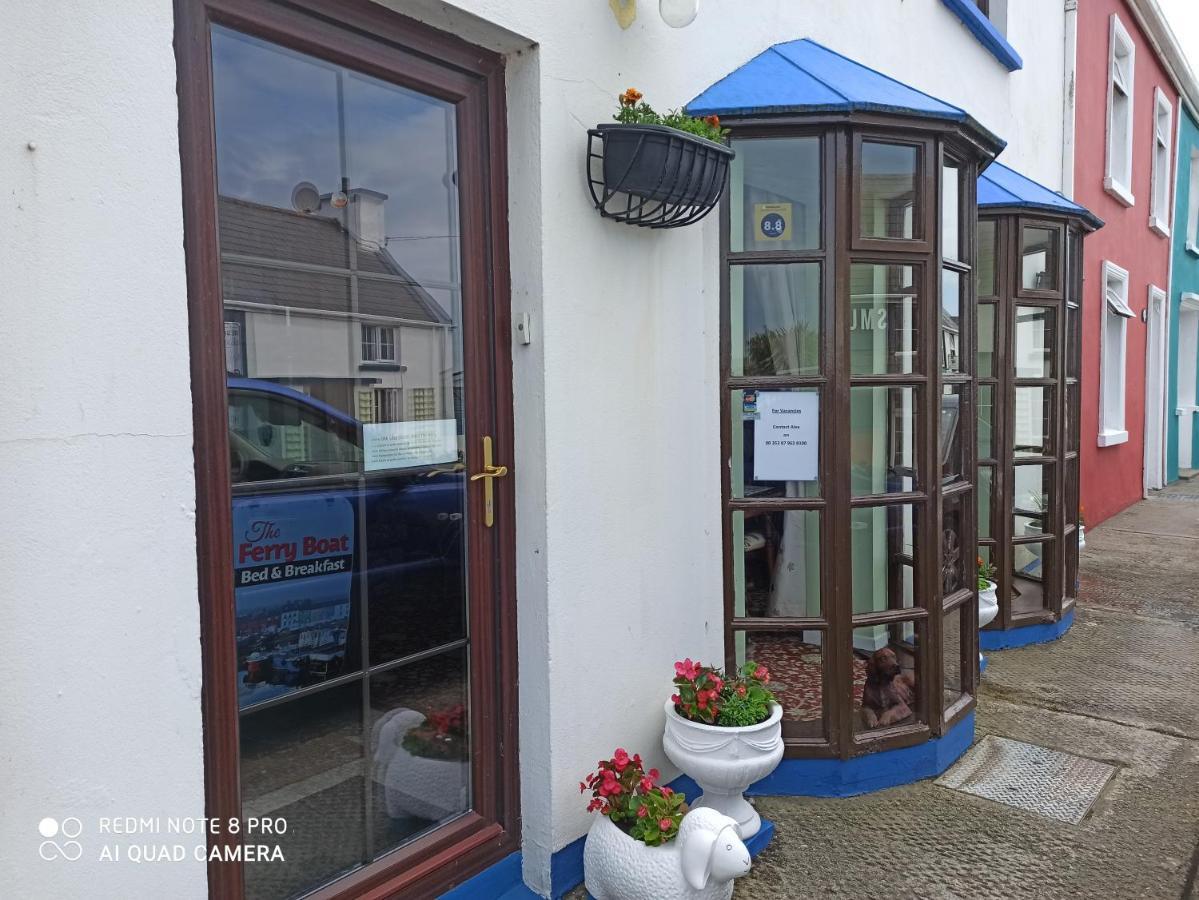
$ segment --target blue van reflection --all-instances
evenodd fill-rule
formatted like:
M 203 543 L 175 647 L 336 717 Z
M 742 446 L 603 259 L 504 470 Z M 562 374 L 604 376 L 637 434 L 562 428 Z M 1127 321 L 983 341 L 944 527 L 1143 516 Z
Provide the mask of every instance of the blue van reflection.
M 462 561 L 463 478 L 460 464 L 366 472 L 363 464 L 362 423 L 339 409 L 286 386 L 263 380 L 231 377 L 227 379 L 229 424 L 239 707 L 248 707 L 362 668 L 364 650 L 370 665 L 464 636 Z

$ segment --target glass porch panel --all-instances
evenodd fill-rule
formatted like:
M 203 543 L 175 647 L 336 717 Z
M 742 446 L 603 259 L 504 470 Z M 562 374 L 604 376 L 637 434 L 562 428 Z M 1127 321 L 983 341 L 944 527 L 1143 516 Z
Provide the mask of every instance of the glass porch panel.
M 1077 599 L 1079 595 L 1079 548 L 1077 532 L 1068 532 L 1065 537 L 1065 598 Z
M 821 162 L 820 139 L 816 137 L 791 137 L 787 138 L 734 139 L 731 145 L 737 153 L 731 164 L 729 195 L 731 203 L 730 250 L 734 252 L 751 251 L 799 251 L 819 248 L 821 244 Z
M 948 598 L 954 593 L 971 587 L 971 578 L 975 568 L 971 550 L 973 543 L 967 544 L 964 539 L 969 493 L 959 493 L 945 499 L 942 504 L 941 563 L 940 577 L 942 597 Z
M 1027 226 L 1022 229 L 1021 246 L 1021 282 L 1024 290 L 1047 291 L 1058 291 L 1061 287 L 1059 279 L 1060 259 L 1059 232 L 1055 229 Z
M 853 496 L 878 495 L 919 490 L 923 487 L 918 476 L 918 404 L 921 392 L 914 387 L 871 386 L 850 388 L 850 483 Z
M 856 734 L 896 726 L 909 725 L 923 720 L 919 708 L 919 655 L 927 644 L 927 629 L 922 621 L 916 620 L 880 625 L 852 629 L 853 702 L 853 729 Z
M 859 211 L 861 236 L 867 238 L 912 240 L 914 236 L 921 212 L 919 208 L 919 149 L 913 146 L 865 141 L 861 143 Z
M 1056 327 L 1055 310 L 1048 307 L 1017 305 L 1015 309 L 1014 326 L 1014 369 L 1017 379 L 1053 379 L 1056 368 L 1054 356 Z
M 1065 523 L 1067 527 L 1077 525 L 1081 517 L 1079 513 L 1080 497 L 1079 464 L 1079 458 L 1075 456 L 1064 461 L 1065 481 L 1065 513 L 1066 519 Z
M 771 677 L 769 686 L 783 710 L 782 730 L 785 738 L 818 739 L 825 737 L 824 718 L 825 694 L 824 689 L 826 632 L 815 630 L 782 632 L 736 632 L 734 636 L 737 665 L 752 661 L 767 666 Z
M 942 293 L 942 304 L 940 320 L 940 364 L 942 372 L 957 373 L 963 371 L 961 352 L 963 346 L 962 335 L 962 275 L 956 271 L 945 267 L 941 272 Z
M 853 614 L 860 614 L 910 608 L 923 605 L 916 593 L 919 507 L 911 502 L 852 508 L 850 520 L 850 572 Z
M 1052 561 L 1053 543 L 1048 541 L 1039 541 L 1029 543 L 1013 544 L 1011 583 L 1011 608 L 1013 615 L 1033 613 L 1051 608 L 1051 594 L 1053 590 Z
M 852 375 L 907 374 L 919 370 L 919 301 L 916 280 L 917 266 L 854 262 L 851 267 L 850 346 L 850 371 Z
M 776 498 L 812 498 L 820 496 L 820 391 L 816 388 L 777 390 L 735 389 L 730 392 L 730 484 L 733 497 L 751 499 Z
M 962 250 L 960 205 L 961 187 L 961 165 L 955 160 L 947 157 L 943 160 L 941 180 L 941 233 L 942 253 L 945 259 L 960 260 L 965 257 Z
M 978 498 L 978 535 L 980 539 L 988 539 L 992 537 L 992 510 L 994 506 L 994 466 L 980 466 L 978 472 L 977 494 Z
M 371 855 L 374 859 L 418 835 L 470 809 L 471 790 L 469 716 L 467 708 L 467 653 L 463 647 L 370 675 L 370 770 L 372 774 Z
M 1067 377 L 1076 379 L 1080 377 L 1081 359 L 1081 316 L 1078 304 L 1071 302 L 1066 302 L 1066 337 L 1066 363 L 1065 367 Z
M 964 647 L 970 646 L 969 636 L 966 632 L 969 618 L 965 604 L 961 604 L 942 616 L 941 649 L 943 677 L 941 700 L 943 710 L 947 710 L 961 699 L 965 691 L 963 672 Z
M 943 386 L 940 407 L 939 442 L 939 453 L 942 485 L 947 486 L 968 479 L 963 465 L 964 457 L 964 441 L 968 436 L 969 430 L 962 416 L 967 387 L 962 384 L 951 384 Z
M 977 307 L 977 377 L 982 378 L 996 377 L 999 371 L 996 362 L 996 303 L 979 303 Z
M 1017 538 L 1052 532 L 1054 526 L 1052 513 L 1054 492 L 1053 479 L 1053 466 L 1049 464 L 1024 464 L 1013 466 L 1013 536 Z
M 734 510 L 732 516 L 733 548 L 743 548 L 740 553 L 734 553 L 734 595 L 735 615 L 739 617 L 784 617 L 815 618 L 821 616 L 821 513 L 816 510 L 767 511 L 763 510 Z
M 245 866 L 246 897 L 262 900 L 291 896 L 330 879 L 360 864 L 366 855 L 361 681 L 354 682 L 245 714 L 240 718 L 241 784 L 244 817 L 284 817 L 288 826 L 286 832 L 271 839 L 279 844 L 285 860 Z
M 1056 451 L 1055 441 L 1054 388 L 1046 386 L 1018 386 L 1014 386 L 1014 414 L 1013 453 L 1016 458 L 1052 456 Z
M 1079 381 L 1070 381 L 1066 386 L 1065 416 L 1066 452 L 1074 452 L 1079 450 L 1080 433 L 1079 420 L 1081 399 Z
M 731 376 L 808 376 L 821 374 L 821 316 L 820 265 L 815 263 L 781 265 L 744 265 L 730 267 Z
M 992 220 L 980 220 L 977 226 L 977 261 L 975 272 L 977 297 L 981 298 L 997 296 L 996 274 L 997 234 L 996 222 Z
M 995 402 L 996 386 L 989 384 L 979 384 L 978 391 L 977 455 L 979 459 L 995 459 L 994 441 L 996 414 Z

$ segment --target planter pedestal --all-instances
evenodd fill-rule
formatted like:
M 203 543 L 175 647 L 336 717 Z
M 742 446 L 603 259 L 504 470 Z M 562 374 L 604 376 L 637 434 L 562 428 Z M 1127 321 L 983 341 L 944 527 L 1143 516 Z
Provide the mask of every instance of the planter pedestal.
M 741 839 L 746 839 L 757 833 L 761 826 L 760 815 L 742 794 L 750 785 L 770 774 L 782 759 L 784 748 L 781 730 L 782 706 L 772 703 L 770 718 L 756 725 L 741 727 L 718 727 L 690 721 L 679 715 L 668 699 L 665 706 L 666 718 L 663 747 L 669 759 L 700 786 L 704 793 L 690 805 L 712 808 L 736 821 Z

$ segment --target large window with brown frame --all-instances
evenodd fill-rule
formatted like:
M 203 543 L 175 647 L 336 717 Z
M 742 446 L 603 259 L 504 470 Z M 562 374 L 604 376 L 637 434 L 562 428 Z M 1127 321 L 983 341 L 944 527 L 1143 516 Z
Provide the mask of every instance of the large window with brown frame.
M 270 839 L 280 854 L 243 864 L 235 853 L 215 854 L 209 866 L 211 895 L 222 899 L 434 895 L 515 849 L 517 824 L 512 494 L 503 480 L 511 446 L 503 184 L 503 73 L 500 58 L 363 1 L 179 0 L 177 28 L 195 412 L 208 816 L 225 823 L 210 842 L 256 844 L 251 819 L 285 823 Z
M 735 151 L 723 230 L 722 379 L 728 664 L 752 659 L 770 667 L 784 711 L 783 728 L 789 756 L 846 756 L 915 743 L 940 734 L 972 709 L 977 665 L 977 607 L 971 548 L 975 547 L 974 452 L 974 188 L 979 152 L 971 143 L 932 128 L 805 126 L 802 121 L 740 124 L 728 120 Z M 908 703 L 879 707 L 866 687 L 868 670 L 884 672 L 908 685 Z
M 991 628 L 1000 629 L 1057 621 L 1072 607 L 1077 590 L 1079 497 L 1079 395 L 1082 232 L 1077 223 L 1054 217 L 1031 218 L 1015 213 L 980 217 L 978 225 L 979 267 L 977 276 L 979 307 L 977 332 L 979 384 L 979 556 L 994 570 L 999 612 Z

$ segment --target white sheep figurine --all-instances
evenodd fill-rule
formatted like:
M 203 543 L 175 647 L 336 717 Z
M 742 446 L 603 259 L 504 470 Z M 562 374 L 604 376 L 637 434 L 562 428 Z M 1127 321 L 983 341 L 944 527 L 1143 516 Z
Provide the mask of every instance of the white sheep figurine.
M 650 847 L 629 837 L 606 817 L 602 817 L 588 835 L 584 852 L 585 884 L 594 900 L 730 900 L 733 890 L 733 879 L 749 873 L 752 857 L 740 837 L 734 820 L 710 808 L 698 807 L 690 810 L 682 820 L 677 837 L 670 843 L 657 847 Z

